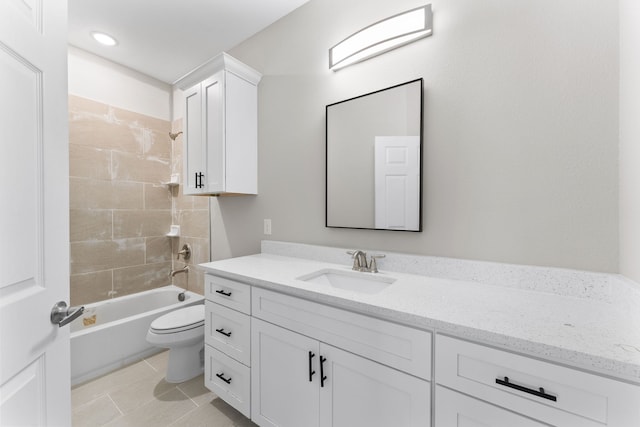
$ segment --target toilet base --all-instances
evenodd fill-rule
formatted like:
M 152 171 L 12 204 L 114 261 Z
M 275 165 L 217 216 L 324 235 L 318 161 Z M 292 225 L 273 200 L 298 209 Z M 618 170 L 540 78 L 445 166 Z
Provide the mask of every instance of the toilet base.
M 172 347 L 169 351 L 167 369 L 165 380 L 169 383 L 178 383 L 190 380 L 204 372 L 204 343 L 201 341 L 190 346 L 182 347 Z

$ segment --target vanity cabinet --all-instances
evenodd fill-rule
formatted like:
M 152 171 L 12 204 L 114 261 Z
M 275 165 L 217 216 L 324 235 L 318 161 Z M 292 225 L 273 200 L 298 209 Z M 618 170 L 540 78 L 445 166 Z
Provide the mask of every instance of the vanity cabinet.
M 584 372 L 443 335 L 437 335 L 435 346 L 435 380 L 437 384 L 435 400 L 436 426 L 447 427 L 466 425 L 461 420 L 473 420 L 477 425 L 498 426 L 541 426 L 594 427 L 598 426 L 625 427 L 640 425 L 640 388 L 632 385 Z
M 433 419 L 434 427 L 460 427 L 481 426 L 504 427 L 640 427 L 640 387 L 593 373 L 514 353 L 457 337 L 416 328 L 360 313 L 350 309 L 340 308 L 210 274 L 205 277 L 206 312 L 205 329 L 205 383 L 208 388 L 260 426 L 296 427 L 377 427 L 429 427 Z M 248 276 L 247 281 L 260 280 Z M 280 262 L 272 268 L 282 267 Z M 269 265 L 260 264 L 262 270 Z
M 250 356 L 250 309 L 251 287 L 246 284 L 207 274 L 205 280 L 205 386 L 247 417 L 251 417 L 250 374 L 251 361 Z
M 421 331 L 331 307 L 260 289 L 254 289 L 252 300 L 252 420 L 259 425 L 288 427 L 307 426 L 374 426 L 386 427 L 392 425 L 411 427 L 424 427 L 430 425 L 430 348 L 431 336 L 429 332 Z M 383 358 L 390 366 L 379 362 Z M 412 375 L 399 369 L 412 371 Z M 417 378 L 415 373 L 427 378 Z
M 184 175 L 184 194 L 191 195 L 203 194 L 214 195 L 237 194 L 257 194 L 257 88 L 261 75 L 254 70 L 230 56 L 224 53 L 212 60 L 216 64 L 210 77 L 192 86 L 184 91 L 184 121 L 185 143 L 183 149 Z

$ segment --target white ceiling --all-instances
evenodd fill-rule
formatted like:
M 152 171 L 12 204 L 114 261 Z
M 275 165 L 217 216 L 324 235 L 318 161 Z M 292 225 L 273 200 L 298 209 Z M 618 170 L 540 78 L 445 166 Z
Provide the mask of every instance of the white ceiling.
M 70 44 L 168 83 L 172 84 L 195 68 L 221 52 L 226 51 L 273 23 L 309 0 L 69 0 L 69 40 Z M 98 44 L 91 36 L 91 31 L 102 31 L 118 39 L 119 44 L 114 47 L 106 47 Z

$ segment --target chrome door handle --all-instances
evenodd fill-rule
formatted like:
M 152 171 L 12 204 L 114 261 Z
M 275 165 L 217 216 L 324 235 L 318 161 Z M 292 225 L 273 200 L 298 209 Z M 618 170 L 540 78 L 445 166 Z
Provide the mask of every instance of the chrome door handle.
M 51 311 L 50 317 L 51 323 L 56 324 L 60 327 L 64 326 L 71 322 L 77 318 L 82 315 L 85 309 L 84 306 L 78 307 L 67 307 L 67 305 L 64 301 L 60 301 L 54 305 Z

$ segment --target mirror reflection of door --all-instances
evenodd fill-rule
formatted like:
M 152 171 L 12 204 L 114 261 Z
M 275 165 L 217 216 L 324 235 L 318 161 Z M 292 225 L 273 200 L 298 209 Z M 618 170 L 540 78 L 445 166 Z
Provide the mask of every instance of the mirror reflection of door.
M 420 169 L 419 158 L 420 136 L 377 136 L 375 142 L 375 229 L 407 230 L 417 230 L 419 226 L 419 179 Z
M 421 206 L 423 111 L 423 79 L 418 79 L 353 98 L 327 105 L 326 110 L 326 227 L 406 231 L 421 232 Z M 376 142 L 380 138 L 393 144 L 388 147 L 383 157 L 376 155 Z M 382 178 L 376 177 L 377 162 L 383 162 Z

